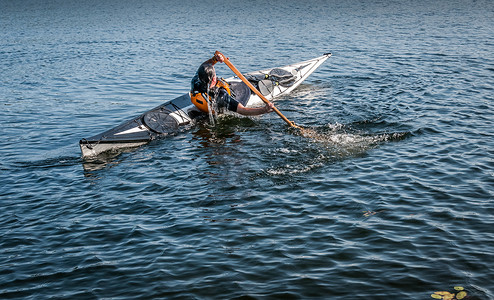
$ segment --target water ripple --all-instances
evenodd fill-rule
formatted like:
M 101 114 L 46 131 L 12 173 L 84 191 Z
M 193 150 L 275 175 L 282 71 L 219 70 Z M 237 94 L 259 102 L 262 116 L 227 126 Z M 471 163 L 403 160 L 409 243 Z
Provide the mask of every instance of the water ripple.
M 315 1 L 301 9 L 282 1 L 252 3 L 236 1 L 211 9 L 210 2 L 178 3 L 157 1 L 113 3 L 89 0 L 40 3 L 30 1 L 1 3 L 0 32 L 0 96 L 2 128 L 0 187 L 0 297 L 29 299 L 64 298 L 268 299 L 273 298 L 314 299 L 338 298 L 361 299 L 431 299 L 431 294 L 461 286 L 472 299 L 494 299 L 492 260 L 494 179 L 493 144 L 493 68 L 492 10 L 489 1 L 389 2 Z M 196 68 L 216 50 L 222 50 L 240 70 L 251 71 L 308 59 L 329 51 L 334 55 L 291 94 L 277 100 L 276 105 L 288 118 L 307 129 L 303 132 L 289 129 L 275 114 L 252 118 L 224 115 L 214 127 L 206 123 L 192 124 L 179 134 L 156 140 L 142 147 L 89 160 L 80 159 L 79 138 L 95 134 L 186 92 Z M 228 77 L 233 74 L 225 65 L 217 64 L 218 76 Z

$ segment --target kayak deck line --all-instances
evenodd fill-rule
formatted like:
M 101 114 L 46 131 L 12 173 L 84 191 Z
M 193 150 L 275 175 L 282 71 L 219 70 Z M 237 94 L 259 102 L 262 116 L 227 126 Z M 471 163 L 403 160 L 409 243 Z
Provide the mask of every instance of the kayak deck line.
M 102 133 L 86 138 L 80 139 L 79 144 L 83 158 L 90 158 L 109 151 L 118 151 L 128 148 L 139 147 L 155 139 L 179 132 L 183 128 L 194 121 L 206 117 L 204 113 L 200 111 L 192 104 L 189 93 L 187 93 L 174 99 L 170 100 L 123 123 Z M 319 57 L 282 67 L 261 70 L 244 74 L 248 81 L 256 87 L 269 102 L 278 97 L 289 93 L 296 88 L 306 79 L 325 61 L 330 57 L 332 53 L 326 53 Z M 225 79 L 230 85 L 232 92 L 236 95 L 236 99 L 246 107 L 255 107 L 263 103 L 260 97 L 250 91 L 249 87 L 236 76 Z
M 114 135 L 119 135 L 132 133 L 136 132 L 145 131 L 146 129 L 142 127 L 139 126 L 122 132 L 117 133 Z

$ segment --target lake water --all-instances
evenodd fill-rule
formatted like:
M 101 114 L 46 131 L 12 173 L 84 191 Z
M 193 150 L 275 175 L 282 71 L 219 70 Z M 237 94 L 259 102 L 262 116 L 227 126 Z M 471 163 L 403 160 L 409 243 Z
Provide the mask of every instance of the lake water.
M 0 146 L 0 298 L 26 299 L 392 299 L 431 299 L 432 293 L 463 287 L 471 299 L 494 299 L 494 6 L 492 1 L 253 1 L 62 1 L 0 1 L 0 115 L 2 139 Z M 334 54 L 293 93 L 278 100 L 277 107 L 291 120 L 318 133 L 319 139 L 309 138 L 289 129 L 275 113 L 255 118 L 223 117 L 214 127 L 202 122 L 183 132 L 95 163 L 82 160 L 77 143 L 186 92 L 197 67 L 219 49 L 243 72 L 295 63 L 330 52 Z M 217 73 L 225 78 L 233 75 L 225 65 L 218 65 Z

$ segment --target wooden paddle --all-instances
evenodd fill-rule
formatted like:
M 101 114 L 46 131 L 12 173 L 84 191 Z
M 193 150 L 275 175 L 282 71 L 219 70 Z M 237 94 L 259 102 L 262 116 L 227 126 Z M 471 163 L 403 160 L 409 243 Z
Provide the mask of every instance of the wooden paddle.
M 261 100 L 267 104 L 270 104 L 270 101 L 265 98 L 244 76 L 242 74 L 230 61 L 229 58 L 225 57 L 221 52 L 217 51 L 216 50 L 215 55 L 221 55 L 224 59 L 224 63 L 243 81 L 255 94 L 261 98 Z M 286 123 L 292 127 L 299 129 L 303 129 L 302 128 L 298 126 L 293 122 L 289 120 L 275 107 L 273 107 L 273 109 Z

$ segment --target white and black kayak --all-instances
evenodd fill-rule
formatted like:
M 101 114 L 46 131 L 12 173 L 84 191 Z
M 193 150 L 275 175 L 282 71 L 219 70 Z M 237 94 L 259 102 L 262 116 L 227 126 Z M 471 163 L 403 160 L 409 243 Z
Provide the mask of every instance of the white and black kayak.
M 200 111 L 192 104 L 189 93 L 166 102 L 157 107 L 150 110 L 107 131 L 89 138 L 82 138 L 79 143 L 83 158 L 96 156 L 104 152 L 141 146 L 155 139 L 177 132 L 186 125 L 197 119 L 202 118 L 207 115 Z M 270 101 L 279 96 L 287 94 L 297 87 L 327 59 L 331 56 L 330 52 L 319 57 L 287 66 L 248 73 L 244 75 L 261 93 L 264 97 Z M 260 97 L 250 91 L 248 86 L 237 77 L 232 77 L 225 80 L 230 84 L 230 88 L 237 101 L 248 107 L 254 107 L 259 106 L 263 103 Z

